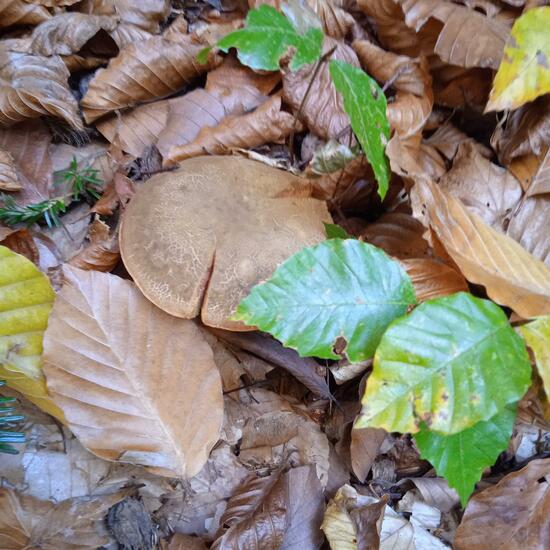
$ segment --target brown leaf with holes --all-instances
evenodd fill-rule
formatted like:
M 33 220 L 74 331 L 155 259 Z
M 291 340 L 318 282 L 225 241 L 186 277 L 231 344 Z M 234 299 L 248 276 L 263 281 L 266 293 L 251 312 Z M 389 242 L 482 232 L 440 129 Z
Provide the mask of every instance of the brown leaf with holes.
M 15 162 L 11 154 L 7 150 L 0 149 L 0 191 L 18 191 L 22 189 L 22 186 L 17 175 Z
M 18 25 L 36 25 L 48 20 L 51 16 L 49 12 L 44 7 L 22 0 L 0 0 L 0 28 L 6 28 Z
M 280 95 L 274 95 L 268 100 L 251 113 L 238 116 L 226 117 L 217 127 L 204 127 L 194 140 L 185 145 L 172 147 L 165 158 L 165 163 L 169 164 L 205 154 L 216 155 L 229 154 L 233 149 L 242 148 L 253 148 L 268 143 L 283 141 L 293 131 L 294 117 L 281 109 L 281 99 Z
M 46 57 L 19 52 L 10 51 L 2 46 L 0 41 L 0 127 L 5 127 L 32 118 L 37 118 L 45 115 L 61 118 L 76 129 L 82 129 L 82 123 L 79 116 L 77 103 L 68 86 L 69 73 L 65 65 L 59 56 Z
M 499 66 L 505 44 L 509 34 L 510 27 L 500 18 L 491 18 L 477 11 L 454 3 L 448 0 L 396 0 L 401 7 L 405 14 L 405 21 L 408 26 L 416 31 L 420 30 L 431 17 L 444 24 L 435 43 L 434 51 L 444 62 L 462 67 L 488 67 L 496 70 Z
M 324 139 L 337 138 L 342 131 L 350 124 L 349 118 L 344 110 L 342 97 L 337 91 L 332 81 L 329 70 L 329 60 L 340 60 L 355 66 L 359 68 L 359 62 L 354 51 L 343 42 L 326 37 L 323 44 L 323 54 L 327 54 L 332 48 L 336 48 L 320 69 L 315 79 L 314 89 L 315 93 L 309 93 L 304 103 L 304 97 L 312 77 L 315 65 L 307 65 L 294 72 L 288 71 L 283 78 L 283 92 L 284 100 L 297 112 L 303 101 L 300 118 L 314 134 Z
M 416 182 L 411 195 L 415 215 L 434 231 L 448 253 L 459 267 L 465 277 L 472 283 L 484 285 L 490 298 L 500 304 L 510 307 L 518 314 L 526 318 L 550 313 L 550 269 L 528 252 L 513 239 L 496 231 L 486 224 L 476 215 L 470 212 L 460 201 L 430 182 Z
M 516 550 L 520 548 L 539 550 L 547 549 L 550 538 L 550 459 L 541 459 L 532 461 L 520 470 L 505 476 L 499 483 L 476 494 L 470 500 L 458 529 L 453 547 L 457 550 L 486 550 L 490 532 L 490 546 L 504 550 Z
M 109 272 L 115 267 L 119 260 L 120 255 L 117 235 L 111 235 L 109 226 L 99 219 L 95 219 L 90 225 L 88 229 L 88 236 L 89 244 L 80 252 L 69 261 L 69 264 L 84 270 L 93 270 L 105 272 Z
M 44 56 L 61 55 L 67 56 L 77 52 L 101 30 L 111 32 L 117 27 L 118 21 L 117 17 L 89 15 L 73 12 L 62 13 L 39 25 L 33 31 L 31 48 L 33 53 Z
M 46 500 L 39 500 L 33 497 L 21 494 L 9 489 L 0 488 L 0 547 L 4 550 L 21 550 L 38 547 L 42 550 L 77 549 L 96 549 L 108 543 L 109 537 L 103 520 L 109 509 L 136 490 L 130 487 L 106 495 L 80 497 L 64 500 L 58 503 Z
M 206 325 L 233 330 L 251 330 L 242 324 L 229 319 L 239 302 L 255 284 L 269 277 L 279 263 L 304 247 L 325 239 L 323 221 L 331 221 L 325 203 L 309 198 L 311 189 L 307 182 L 289 173 L 241 157 L 205 156 L 184 161 L 179 171 L 156 175 L 140 186 L 124 212 L 120 234 L 121 251 L 125 266 L 143 293 L 159 307 L 178 317 L 193 318 L 202 311 L 202 320 Z
M 64 413 L 70 428 L 86 448 L 101 458 L 144 465 L 159 475 L 187 478 L 194 475 L 201 469 L 218 438 L 223 416 L 223 402 L 220 377 L 210 348 L 193 322 L 171 317 L 153 305 L 138 291 L 134 284 L 113 275 L 66 266 L 64 270 L 65 283 L 55 301 L 44 338 L 44 371 L 51 396 Z M 73 360 L 76 352 L 80 360 Z
M 283 474 L 279 471 L 263 478 L 254 476 L 244 483 L 229 501 L 220 522 L 226 528 L 214 543 L 211 550 L 232 550 L 238 547 L 253 550 L 298 550 L 306 548 L 316 549 L 320 547 L 323 539 L 320 529 L 324 505 L 324 499 L 322 489 L 313 467 L 304 466 L 290 470 Z
M 155 36 L 143 42 L 132 43 L 121 50 L 117 57 L 111 60 L 106 68 L 97 72 L 89 85 L 88 90 L 81 103 L 86 121 L 91 122 L 112 111 L 128 107 L 152 99 L 165 97 L 174 93 L 203 73 L 211 69 L 219 62 L 219 58 L 211 54 L 207 63 L 199 64 L 195 57 L 207 44 L 201 43 L 196 36 L 186 34 L 187 24 L 183 18 L 179 18 L 161 35 Z

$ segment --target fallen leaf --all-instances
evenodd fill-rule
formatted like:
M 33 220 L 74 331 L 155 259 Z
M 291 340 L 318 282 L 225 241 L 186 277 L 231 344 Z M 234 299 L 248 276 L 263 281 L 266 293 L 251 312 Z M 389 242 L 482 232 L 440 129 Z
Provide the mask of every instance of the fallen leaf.
M 524 338 L 527 344 L 532 350 L 534 354 L 538 371 L 543 383 L 545 393 L 548 399 L 550 396 L 550 316 L 544 316 L 519 327 L 519 332 Z
M 89 243 L 87 247 L 70 259 L 69 264 L 75 267 L 85 270 L 93 270 L 105 272 L 111 271 L 116 265 L 120 258 L 118 239 L 115 235 L 110 235 L 110 230 L 109 226 L 99 219 L 95 219 L 90 225 L 88 229 L 88 237 Z
M 39 407 L 63 422 L 63 415 L 48 394 L 42 369 L 42 341 L 55 294 L 46 276 L 29 260 L 0 245 L 2 272 L 0 292 L 1 307 L 0 328 L 0 376 L 7 381 L 8 386 L 20 392 Z
M 523 249 L 517 242 L 486 225 L 478 216 L 469 212 L 460 201 L 444 192 L 435 185 L 428 182 L 417 182 L 412 192 L 412 201 L 415 212 L 419 217 L 426 216 L 425 225 L 432 228 L 447 251 L 469 281 L 486 287 L 488 295 L 496 302 L 510 307 L 520 315 L 526 318 L 550 313 L 550 269 Z
M 133 43 L 140 43 L 153 37 L 153 34 L 135 25 L 127 23 L 119 23 L 117 27 L 109 34 L 120 50 Z
M 110 61 L 106 69 L 98 71 L 90 83 L 86 94 L 81 102 L 85 120 L 89 123 L 112 111 L 134 105 L 152 99 L 165 97 L 176 92 L 201 74 L 212 68 L 220 61 L 211 55 L 207 64 L 199 64 L 196 60 L 196 56 L 204 46 L 194 35 L 185 34 L 186 24 L 184 18 L 179 18 L 161 35 L 153 37 L 143 42 L 133 43 L 123 48 L 117 56 Z M 135 79 L 135 74 L 140 74 L 139 83 Z
M 475 495 L 470 501 L 457 531 L 454 546 L 458 550 L 481 550 L 487 548 L 487 528 L 491 533 L 491 546 L 506 550 L 515 550 L 519 548 L 541 549 L 546 548 L 550 526 L 549 520 L 550 494 L 549 486 L 550 470 L 550 459 L 534 460 L 522 469 L 506 476 L 497 484 Z
M 109 508 L 135 490 L 131 488 L 126 488 L 109 495 L 82 497 L 64 500 L 56 504 L 50 501 L 44 501 L 20 494 L 8 489 L 0 489 L 0 546 L 7 550 L 23 550 L 27 548 L 40 548 L 44 550 L 56 550 L 60 548 L 95 549 L 109 542 L 109 537 L 102 521 Z
M 296 113 L 301 107 L 300 118 L 312 132 L 324 139 L 338 138 L 341 133 L 350 123 L 349 117 L 344 109 L 344 103 L 341 95 L 337 92 L 330 74 L 328 60 L 338 60 L 359 67 L 359 62 L 354 51 L 343 42 L 326 37 L 323 44 L 323 54 L 327 54 L 334 48 L 333 52 L 322 66 L 315 77 L 314 89 L 304 101 L 304 97 L 309 86 L 315 70 L 315 65 L 308 65 L 297 71 L 287 71 L 283 77 L 283 95 L 285 102 L 289 104 Z
M 536 172 L 532 179 L 531 184 L 527 190 L 526 193 L 528 197 L 548 193 L 550 193 L 550 149 L 549 147 L 539 164 Z
M 434 66 L 434 61 L 431 57 L 431 72 L 433 79 L 434 98 L 437 105 L 459 109 L 469 108 L 479 113 L 483 112 L 489 96 L 491 85 L 491 70 L 477 67 L 467 69 L 439 61 L 439 66 Z
M 39 25 L 33 31 L 31 49 L 33 53 L 43 56 L 63 55 L 68 56 L 81 50 L 86 44 L 91 39 L 101 30 L 108 33 L 114 30 L 119 22 L 116 17 L 89 15 L 73 12 L 59 14 Z
M 36 25 L 47 20 L 51 17 L 50 13 L 42 6 L 27 2 L 23 0 L 2 0 L 0 7 L 0 28 L 6 28 L 17 25 Z
M 444 62 L 463 67 L 490 67 L 494 69 L 498 68 L 509 32 L 509 27 L 501 19 L 489 17 L 479 12 L 446 0 L 396 0 L 404 11 L 406 24 L 417 31 L 423 27 L 430 17 L 444 23 L 435 45 L 434 51 Z M 472 40 L 472 36 L 476 36 L 476 40 Z
M 547 31 L 550 24 L 550 7 L 541 7 L 527 11 L 515 21 L 506 45 L 503 58 L 494 80 L 489 100 L 485 111 L 512 109 L 516 109 L 522 105 L 540 96 L 550 92 L 550 48 L 547 38 Z
M 347 6 L 344 0 L 307 0 L 308 4 L 318 16 L 323 26 L 325 33 L 329 36 L 336 39 L 344 39 L 351 31 L 355 23 L 351 14 L 346 11 Z
M 120 233 L 121 253 L 126 267 L 143 293 L 159 307 L 178 317 L 195 317 L 201 311 L 202 320 L 206 325 L 233 330 L 244 330 L 243 324 L 228 320 L 239 302 L 255 284 L 269 276 L 278 264 L 302 247 L 325 239 L 322 222 L 330 219 L 324 203 L 309 198 L 310 189 L 300 178 L 257 162 L 237 157 L 218 157 L 212 156 L 185 161 L 179 171 L 155 176 L 139 187 L 135 196 L 126 208 Z M 222 215 L 228 216 L 224 223 Z
M 175 533 L 171 540 L 167 550 L 207 550 L 205 543 L 201 538 L 188 536 L 189 535 L 183 535 L 179 533 Z
M 65 282 L 52 309 L 44 342 L 44 368 L 49 389 L 56 403 L 63 409 L 69 426 L 86 448 L 102 458 L 145 465 L 155 473 L 175 477 L 189 477 L 197 473 L 207 460 L 209 452 L 218 439 L 223 410 L 220 378 L 209 347 L 194 324 L 190 321 L 176 320 L 156 308 L 142 296 L 132 283 L 111 275 L 68 267 L 64 269 Z M 82 358 L 76 363 L 66 351 L 72 350 Z
M 11 154 L 7 151 L 0 149 L 0 191 L 18 191 L 22 189 L 22 186 L 17 175 L 15 163 Z
M 43 115 L 47 115 L 63 119 L 76 129 L 83 129 L 78 110 L 78 105 L 68 86 L 69 73 L 63 62 L 59 56 L 46 57 L 10 51 L 0 46 L 0 126 L 9 126 L 21 121 L 31 118 L 37 118 Z
M 3 235 L 0 226 L 0 244 L 21 255 L 24 256 L 36 265 L 39 266 L 39 252 L 32 235 L 28 229 L 9 230 L 8 234 Z
M 220 523 L 226 527 L 226 531 L 213 543 L 212 550 L 230 550 L 239 547 L 261 550 L 296 550 L 306 548 L 316 549 L 321 546 L 322 536 L 319 528 L 321 523 L 324 504 L 322 489 L 312 466 L 305 466 L 298 468 L 294 468 L 283 474 L 276 472 L 265 478 L 254 477 L 240 487 L 238 492 L 230 499 Z
M 362 484 L 365 481 L 387 435 L 385 430 L 373 428 L 365 428 L 361 429 L 353 429 L 351 432 L 351 442 L 350 446 L 351 462 L 353 472 Z
M 212 128 L 204 127 L 194 140 L 184 145 L 171 147 L 165 158 L 165 163 L 169 164 L 205 154 L 216 155 L 229 154 L 233 149 L 257 147 L 266 143 L 283 141 L 294 129 L 294 120 L 292 116 L 281 108 L 281 99 L 280 95 L 274 95 L 254 111 L 245 115 L 227 117 L 217 126 Z

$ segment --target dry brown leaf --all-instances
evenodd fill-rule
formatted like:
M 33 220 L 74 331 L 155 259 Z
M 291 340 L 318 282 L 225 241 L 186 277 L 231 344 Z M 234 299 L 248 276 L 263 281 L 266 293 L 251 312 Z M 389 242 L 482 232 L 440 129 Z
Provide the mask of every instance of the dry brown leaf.
M 434 259 L 428 258 L 416 258 L 412 259 L 405 259 L 401 261 L 414 286 L 416 297 L 419 302 L 449 295 L 457 292 L 469 290 L 467 283 L 462 274 L 451 267 Z
M 434 147 L 448 160 L 452 161 L 456 155 L 460 145 L 465 142 L 472 142 L 475 146 L 480 154 L 487 158 L 491 157 L 493 153 L 489 148 L 473 140 L 456 127 L 451 122 L 446 122 L 441 126 L 428 138 L 423 142 Z
M 322 489 L 312 467 L 305 466 L 292 469 L 286 473 L 276 472 L 270 476 L 262 478 L 254 476 L 239 488 L 238 492 L 230 499 L 220 522 L 228 529 L 213 543 L 212 550 L 232 550 L 238 547 L 253 550 L 298 550 L 306 548 L 316 549 L 320 547 L 323 538 L 319 528 L 322 520 L 324 501 Z
M 246 330 L 243 324 L 228 320 L 239 302 L 255 284 L 269 277 L 278 264 L 302 248 L 325 239 L 323 221 L 331 219 L 323 202 L 309 198 L 310 188 L 300 178 L 257 162 L 237 157 L 201 157 L 183 162 L 180 171 L 157 175 L 138 188 L 123 217 L 120 235 L 122 256 L 126 267 L 143 293 L 159 307 L 178 317 L 195 317 L 202 310 L 202 320 L 206 325 L 233 330 Z
M 117 17 L 90 15 L 73 12 L 62 13 L 39 25 L 33 30 L 31 47 L 33 53 L 44 56 L 61 55 L 70 55 L 77 52 L 101 30 L 111 32 L 117 27 L 118 21 Z
M 167 550 L 207 550 L 205 543 L 201 538 L 184 535 L 179 533 L 175 533 L 171 540 Z
M 44 340 L 44 369 L 49 390 L 54 400 L 64 411 L 69 426 L 85 447 L 102 458 L 140 464 L 161 475 L 186 478 L 194 475 L 201 469 L 218 438 L 223 414 L 221 383 L 211 350 L 194 323 L 170 317 L 147 301 L 132 283 L 109 274 L 81 270 L 66 266 L 64 270 L 65 283 L 54 304 Z M 78 354 L 80 360 L 74 361 L 74 354 Z
M 36 25 L 48 20 L 51 16 L 49 12 L 44 7 L 22 0 L 0 0 L 0 28 L 7 28 L 16 25 Z
M 216 155 L 229 154 L 233 149 L 242 148 L 253 148 L 267 143 L 283 141 L 293 130 L 294 122 L 294 117 L 281 109 L 281 99 L 280 95 L 274 95 L 251 113 L 239 116 L 226 117 L 217 127 L 204 127 L 194 140 L 185 145 L 172 147 L 165 158 L 165 163 L 168 165 L 205 154 Z
M 0 244 L 7 247 L 15 252 L 24 256 L 37 265 L 39 265 L 40 255 L 37 247 L 32 235 L 28 229 L 18 229 L 16 230 L 0 227 Z
M 149 32 L 135 25 L 125 23 L 121 23 L 109 34 L 120 50 L 121 50 L 130 44 L 137 42 L 142 42 L 151 38 L 153 35 Z
M 329 60 L 340 60 L 359 68 L 359 62 L 354 51 L 343 42 L 326 37 L 323 44 L 323 54 L 328 53 L 332 48 L 336 48 L 321 68 L 315 78 L 314 93 L 309 94 L 302 106 L 300 118 L 312 132 L 324 139 L 337 138 L 342 131 L 350 124 L 349 118 L 344 110 L 342 97 L 337 91 L 332 81 L 329 70 Z M 296 71 L 288 71 L 283 78 L 283 89 L 284 99 L 295 111 L 299 109 L 311 80 L 315 65 L 307 65 Z
M 199 41 L 196 36 L 185 34 L 186 23 L 183 18 L 179 18 L 161 35 L 153 37 L 143 42 L 130 44 L 121 50 L 118 56 L 111 60 L 106 69 L 98 71 L 90 83 L 88 90 L 81 103 L 86 121 L 91 122 L 112 111 L 153 99 L 165 97 L 174 93 L 203 73 L 213 68 L 221 59 L 211 54 L 207 63 L 199 64 L 196 57 L 206 44 Z
M 539 163 L 526 194 L 529 197 L 546 193 L 550 193 L 550 149 L 549 147 Z
M 119 16 L 122 23 L 140 28 L 151 33 L 155 33 L 159 32 L 159 25 L 170 14 L 170 4 L 169 0 L 140 0 L 138 3 L 131 0 L 84 0 L 78 4 L 78 10 L 83 13 L 99 15 L 114 16 Z
M 353 472 L 362 484 L 366 479 L 386 437 L 386 433 L 384 429 L 370 428 L 364 428 L 360 429 L 352 429 L 351 434 L 350 453 Z
M 22 189 L 22 187 L 17 174 L 14 160 L 11 154 L 7 150 L 0 149 L 0 191 L 18 191 Z
M 111 236 L 109 226 L 99 219 L 95 219 L 88 229 L 89 245 L 80 252 L 69 261 L 70 265 L 86 270 L 93 270 L 105 272 L 111 271 L 116 265 L 120 259 L 120 255 L 117 235 Z
M 550 269 L 530 254 L 517 242 L 486 225 L 479 217 L 472 213 L 457 199 L 439 189 L 435 184 L 426 181 L 416 183 L 412 191 L 411 198 L 415 214 L 427 227 L 431 227 L 449 254 L 469 281 L 486 286 L 487 294 L 498 303 L 510 307 L 519 315 L 526 318 L 550 313 Z
M 443 25 L 433 51 L 445 62 L 462 67 L 487 67 L 498 69 L 510 28 L 502 19 L 489 17 L 479 12 L 446 0 L 396 0 L 405 13 L 405 23 L 418 32 L 431 17 L 443 23 Z
M 543 550 L 548 547 L 550 536 L 550 459 L 532 461 L 524 468 L 506 476 L 496 485 L 480 492 L 470 499 L 461 523 L 457 530 L 454 545 L 455 550 L 485 550 L 489 543 L 491 547 L 503 550 L 515 550 L 522 548 L 533 550 Z
M 95 549 L 109 542 L 109 537 L 103 523 L 103 519 L 110 507 L 119 502 L 134 491 L 131 487 L 108 495 L 84 497 L 64 500 L 56 504 L 17 493 L 9 489 L 0 489 L 0 547 L 4 550 L 23 550 L 31 548 L 39 548 L 42 550 L 77 549 Z

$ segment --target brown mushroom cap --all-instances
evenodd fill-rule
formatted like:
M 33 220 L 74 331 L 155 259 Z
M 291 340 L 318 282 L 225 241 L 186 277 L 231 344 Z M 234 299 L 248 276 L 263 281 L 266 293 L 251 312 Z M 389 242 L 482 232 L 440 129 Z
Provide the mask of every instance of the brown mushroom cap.
M 280 263 L 301 249 L 326 239 L 323 223 L 331 221 L 325 202 L 310 198 L 311 187 L 300 178 L 261 163 L 238 157 L 206 156 L 185 160 L 177 171 L 156 175 L 141 186 L 124 212 L 120 235 L 120 249 L 125 266 L 144 295 L 160 308 L 177 317 L 192 318 L 200 314 L 205 325 L 231 330 L 250 330 L 245 325 L 229 320 L 241 299 L 245 297 L 253 286 L 269 278 Z

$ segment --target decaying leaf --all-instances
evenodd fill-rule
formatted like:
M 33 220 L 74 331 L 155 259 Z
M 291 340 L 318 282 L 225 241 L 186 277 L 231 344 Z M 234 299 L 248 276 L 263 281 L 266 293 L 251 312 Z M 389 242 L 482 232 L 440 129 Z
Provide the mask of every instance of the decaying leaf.
M 205 64 L 199 64 L 195 57 L 204 46 L 196 36 L 186 34 L 186 21 L 180 17 L 162 35 L 153 37 L 143 42 L 130 44 L 121 50 L 118 56 L 110 61 L 106 69 L 98 71 L 90 83 L 88 90 L 81 103 L 86 121 L 91 122 L 112 111 L 137 104 L 151 99 L 165 97 L 174 93 L 219 62 L 214 56 L 210 56 L 210 61 Z M 136 82 L 136 74 L 141 75 Z
M 538 371 L 543 383 L 545 393 L 547 397 L 550 397 L 550 316 L 543 316 L 527 324 L 520 327 L 519 331 L 526 341 L 528 346 L 532 349 L 534 354 Z
M 531 183 L 526 192 L 527 196 L 532 196 L 541 194 L 550 193 L 550 147 L 548 149 L 538 164 L 537 170 L 532 179 Z
M 175 533 L 171 540 L 167 550 L 208 550 L 202 538 L 183 535 L 179 533 Z
M 200 311 L 204 324 L 243 331 L 243 325 L 229 320 L 239 302 L 255 284 L 268 277 L 279 263 L 304 246 L 325 239 L 322 221 L 330 220 L 325 204 L 309 198 L 310 188 L 298 177 L 253 161 L 236 157 L 214 157 L 194 158 L 183 163 L 179 171 L 156 176 L 141 186 L 125 211 L 121 229 L 121 252 L 126 267 L 144 294 L 158 306 L 179 317 L 195 317 Z
M 366 479 L 387 435 L 385 430 L 373 428 L 364 428 L 362 429 L 353 429 L 351 433 L 350 453 L 351 457 L 351 463 L 353 471 L 357 478 L 363 483 Z
M 550 459 L 533 460 L 524 468 L 506 476 L 497 484 L 477 494 L 470 500 L 461 523 L 457 530 L 454 547 L 458 550 L 484 550 L 487 546 L 487 536 L 490 529 L 491 545 L 504 550 L 515 550 L 522 548 L 542 549 L 547 546 L 550 529 L 550 487 Z
M 2 266 L 0 281 L 0 376 L 7 381 L 8 386 L 17 390 L 42 409 L 63 421 L 63 414 L 50 397 L 47 391 L 41 363 L 41 357 L 43 346 L 42 340 L 54 298 L 54 292 L 46 276 L 29 260 L 0 245 L 0 262 Z
M 526 318 L 550 313 L 550 269 L 530 254 L 514 240 L 498 232 L 487 225 L 476 215 L 468 211 L 459 200 L 444 192 L 435 185 L 428 182 L 417 182 L 412 193 L 413 205 L 419 218 L 425 216 L 425 224 L 434 230 L 445 249 L 457 264 L 466 278 L 471 282 L 484 285 L 489 296 L 498 303 L 509 306 L 520 315 Z
M 11 154 L 7 151 L 0 149 L 0 191 L 18 191 L 22 189 L 22 185 L 19 181 L 14 160 Z
M 281 96 L 273 95 L 253 112 L 239 116 L 226 117 L 219 125 L 212 128 L 204 127 L 198 134 L 194 140 L 185 145 L 171 147 L 165 159 L 165 163 L 169 164 L 205 154 L 216 155 L 229 154 L 232 150 L 240 148 L 252 148 L 268 143 L 283 141 L 294 129 L 294 119 L 292 115 L 281 108 Z
M 35 25 L 47 20 L 52 16 L 45 7 L 23 0 L 2 0 L 0 3 L 0 28 L 6 28 L 17 25 Z
M 8 126 L 30 118 L 37 118 L 44 115 L 58 117 L 65 120 L 76 129 L 82 129 L 82 123 L 79 116 L 77 103 L 68 86 L 69 73 L 65 65 L 59 56 L 46 57 L 11 51 L 1 47 L 0 42 L 0 126 Z
M 212 447 L 217 441 L 223 413 L 223 405 L 219 375 L 210 348 L 193 322 L 171 318 L 147 301 L 132 284 L 113 275 L 64 267 L 65 283 L 56 300 L 49 321 L 44 344 L 44 367 L 50 392 L 64 412 L 70 427 L 85 447 L 102 458 L 145 465 L 157 474 L 185 478 L 196 474 L 204 464 Z M 79 361 L 74 360 L 74 354 L 79 354 Z
M 100 496 L 79 497 L 62 501 L 57 504 L 17 493 L 9 489 L 0 489 L 0 546 L 6 550 L 23 550 L 27 548 L 39 548 L 45 550 L 57 550 L 61 548 L 82 549 L 95 549 L 109 542 L 109 536 L 102 521 L 109 508 L 133 492 L 133 488 L 127 488 L 108 495 Z

